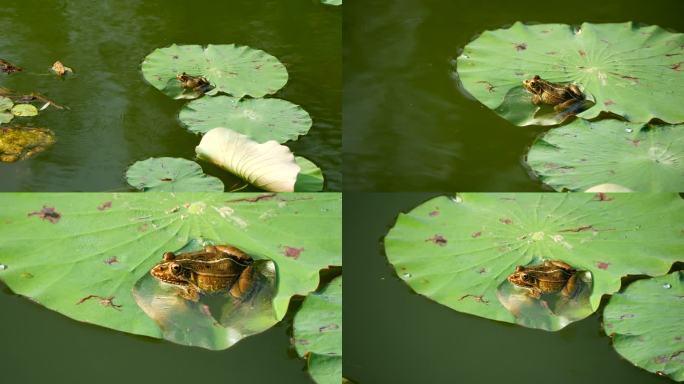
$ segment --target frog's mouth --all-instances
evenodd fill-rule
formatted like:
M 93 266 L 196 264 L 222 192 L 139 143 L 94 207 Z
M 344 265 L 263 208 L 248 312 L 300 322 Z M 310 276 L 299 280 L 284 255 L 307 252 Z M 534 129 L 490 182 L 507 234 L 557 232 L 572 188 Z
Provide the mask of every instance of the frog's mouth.
M 163 266 L 156 266 L 150 270 L 150 274 L 156 279 L 164 283 L 165 283 L 177 286 L 181 286 L 187 284 L 187 282 L 182 280 L 171 277 L 169 275 Z

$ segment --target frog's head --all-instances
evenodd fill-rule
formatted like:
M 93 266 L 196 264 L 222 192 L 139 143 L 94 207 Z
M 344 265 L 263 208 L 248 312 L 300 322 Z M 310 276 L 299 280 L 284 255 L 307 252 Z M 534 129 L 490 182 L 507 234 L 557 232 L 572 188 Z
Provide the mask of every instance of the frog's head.
M 512 284 L 516 286 L 523 287 L 531 287 L 535 286 L 536 278 L 531 274 L 529 272 L 525 267 L 521 266 L 517 266 L 515 272 L 508 276 L 507 280 Z
M 538 94 L 542 93 L 543 90 L 542 85 L 542 81 L 539 75 L 535 75 L 532 79 L 527 79 L 523 80 L 523 87 L 528 91 L 534 94 Z
M 191 284 L 192 272 L 190 269 L 184 267 L 180 262 L 176 261 L 175 253 L 167 252 L 164 255 L 163 261 L 150 270 L 150 274 L 155 278 L 163 282 L 174 285 L 185 286 Z

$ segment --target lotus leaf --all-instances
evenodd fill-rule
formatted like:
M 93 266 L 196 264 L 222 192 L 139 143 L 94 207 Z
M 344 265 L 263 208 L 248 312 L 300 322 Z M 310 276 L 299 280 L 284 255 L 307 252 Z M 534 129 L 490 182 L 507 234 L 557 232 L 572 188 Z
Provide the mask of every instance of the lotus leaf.
M 221 180 L 215 177 L 205 175 L 200 165 L 192 161 L 180 158 L 161 157 L 163 158 L 152 158 L 134 163 L 126 172 L 126 179 L 129 185 L 139 190 L 145 191 L 164 192 L 224 192 L 224 186 Z
M 228 45 L 209 45 L 205 48 L 199 45 L 178 45 L 174 44 L 168 47 L 157 49 L 147 56 L 142 64 L 143 75 L 149 83 L 171 97 L 177 97 L 184 93 L 176 79 L 177 75 L 184 73 L 194 76 L 204 76 L 214 87 L 208 94 L 222 92 L 240 98 L 246 96 L 259 97 L 276 92 L 285 85 L 288 79 L 287 71 L 283 64 L 274 57 L 260 50 L 244 46 Z
M 293 330 L 295 347 L 300 357 L 307 358 L 309 373 L 318 384 L 336 384 L 340 382 L 342 374 L 342 275 L 334 279 L 321 291 L 309 295 L 304 301 L 300 310 L 295 316 Z
M 164 332 L 135 302 L 131 289 L 162 259 L 163 252 L 181 249 L 194 240 L 203 238 L 236 246 L 258 259 L 272 260 L 277 270 L 276 292 L 273 303 L 276 319 L 283 319 L 292 295 L 307 295 L 319 286 L 319 271 L 331 265 L 341 265 L 341 194 L 173 193 L 99 193 L 55 194 L 47 193 L 15 194 L 0 194 L 0 263 L 6 267 L 0 271 L 0 278 L 12 291 L 72 318 L 126 332 L 160 338 Z M 224 348 L 230 341 L 214 338 L 206 348 Z
M 651 372 L 667 376 L 677 381 L 684 381 L 684 300 L 684 272 L 678 270 L 668 275 L 637 281 L 628 286 L 625 290 L 612 296 L 604 311 L 603 318 L 605 332 L 613 337 L 613 346 L 619 354 L 634 364 Z
M 536 140 L 527 157 L 527 162 L 542 181 L 559 191 L 565 190 L 580 191 L 599 184 L 616 184 L 634 191 L 659 191 L 676 192 L 684 190 L 684 125 L 653 125 L 629 123 L 615 120 L 605 120 L 594 122 L 576 120 L 566 126 L 551 130 Z
M 455 310 L 505 322 L 516 322 L 516 317 L 501 305 L 496 294 L 498 286 L 520 265 L 527 265 L 538 259 L 562 260 L 578 269 L 592 273 L 593 286 L 589 300 L 592 310 L 596 310 L 603 295 L 615 292 L 620 288 L 621 277 L 631 274 L 659 275 L 665 273 L 675 261 L 681 259 L 681 223 L 684 219 L 684 201 L 676 194 L 595 194 L 583 193 L 565 194 L 530 193 L 526 194 L 460 194 L 453 197 L 439 197 L 426 202 L 406 214 L 401 214 L 384 240 L 387 257 L 401 278 L 417 292 Z M 565 325 L 550 318 L 548 322 L 537 327 L 555 331 Z
M 296 156 L 295 161 L 300 167 L 300 172 L 298 173 L 296 182 L 294 188 L 296 192 L 318 192 L 322 190 L 324 185 L 324 178 L 321 169 L 312 162 L 304 157 Z
M 344 0 L 321 0 L 321 1 L 323 4 L 339 6 L 340 5 L 342 5 L 343 1 Z
M 16 126 L 12 127 L 5 127 L 0 130 L 0 162 L 12 162 L 29 158 L 49 148 L 55 141 L 55 135 L 51 130 L 44 128 L 25 127 Z
M 312 124 L 309 114 L 299 106 L 284 100 L 276 99 L 241 99 L 225 96 L 198 99 L 187 104 L 180 113 L 179 119 L 190 131 L 203 134 L 216 127 L 228 127 L 235 131 L 246 135 L 258 142 L 273 140 L 282 143 L 291 140 L 296 140 L 299 136 L 307 133 Z
M 204 135 L 200 143 L 196 148 L 198 158 L 209 161 L 239 177 L 257 187 L 268 191 L 281 192 L 293 192 L 300 168 L 289 148 L 274 141 L 270 141 L 260 144 L 246 136 L 226 128 L 219 127 L 211 130 Z
M 11 112 L 14 116 L 27 117 L 36 116 L 38 113 L 38 109 L 34 106 L 31 104 L 16 104 L 12 107 Z
M 4 96 L 0 96 L 0 112 L 10 110 L 14 104 L 14 102 L 9 98 Z
M 587 119 L 595 118 L 602 112 L 613 113 L 633 122 L 647 122 L 655 118 L 671 123 L 684 122 L 684 62 L 684 35 L 667 31 L 657 26 L 637 26 L 631 22 L 607 24 L 583 23 L 579 29 L 563 24 L 526 25 L 518 22 L 508 28 L 486 31 L 466 46 L 457 61 L 459 76 L 466 90 L 482 103 L 517 125 L 533 124 L 531 116 L 536 110 L 529 101 L 525 110 L 514 114 L 519 97 L 506 97 L 511 92 L 520 94 L 522 81 L 538 75 L 543 79 L 557 83 L 576 83 L 595 105 L 577 116 Z M 553 118 L 543 124 L 558 124 Z M 531 99 L 528 93 L 525 103 Z

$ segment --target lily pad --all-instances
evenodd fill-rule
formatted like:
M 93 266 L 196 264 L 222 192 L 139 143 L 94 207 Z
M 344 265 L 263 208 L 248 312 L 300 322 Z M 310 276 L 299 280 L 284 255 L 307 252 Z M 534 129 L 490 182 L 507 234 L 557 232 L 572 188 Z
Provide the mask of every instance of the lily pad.
M 38 109 L 34 106 L 31 104 L 16 104 L 11 108 L 11 113 L 15 116 L 23 117 L 27 117 L 36 116 L 38 113 Z
M 267 191 L 280 192 L 293 192 L 300 168 L 289 148 L 274 141 L 270 141 L 260 144 L 245 135 L 236 132 L 226 128 L 219 127 L 211 130 L 204 135 L 200 143 L 196 148 L 198 158 L 211 162 L 257 187 Z
M 55 143 L 55 136 L 53 132 L 46 128 L 40 128 L 15 126 L 13 127 L 7 127 L 0 129 L 0 162 L 13 162 L 29 158 L 47 149 Z
M 299 136 L 307 133 L 311 127 L 312 121 L 308 113 L 298 105 L 282 100 L 273 98 L 265 99 L 241 99 L 225 96 L 198 99 L 189 103 L 181 110 L 179 117 L 181 122 L 192 132 L 203 134 L 216 127 L 228 127 L 235 131 L 246 135 L 258 142 L 273 140 L 281 143 L 291 140 L 296 140 Z
M 594 122 L 576 120 L 566 126 L 551 130 L 536 140 L 527 156 L 527 163 L 542 181 L 556 190 L 582 191 L 600 184 L 615 184 L 636 191 L 657 191 L 676 192 L 684 190 L 684 125 L 653 125 L 628 123 L 610 119 Z
M 523 80 L 539 75 L 543 79 L 557 83 L 576 83 L 595 105 L 577 116 L 587 119 L 595 118 L 602 112 L 613 113 L 633 122 L 647 122 L 655 118 L 671 123 L 684 123 L 684 110 L 680 107 L 684 102 L 684 35 L 667 31 L 657 26 L 636 26 L 632 22 L 605 24 L 583 23 L 579 29 L 565 24 L 526 25 L 518 22 L 508 28 L 486 31 L 466 46 L 457 61 L 459 77 L 465 89 L 478 100 L 514 123 L 524 125 L 528 118 L 523 112 L 511 115 L 500 112 L 514 110 L 518 98 L 505 99 L 511 90 L 520 88 Z M 550 120 L 547 124 L 558 124 Z
M 629 274 L 659 275 L 665 273 L 675 261 L 681 259 L 681 223 L 684 218 L 684 201 L 676 194 L 565 194 L 528 193 L 524 194 L 460 194 L 453 197 L 438 197 L 419 206 L 406 214 L 401 214 L 384 240 L 387 257 L 401 278 L 417 292 L 453 309 L 491 319 L 527 325 L 502 305 L 497 296 L 497 289 L 519 265 L 526 266 L 537 259 L 563 260 L 578 270 L 591 272 L 593 283 L 589 302 L 593 311 L 597 309 L 602 295 L 616 292 L 620 287 L 622 277 Z M 561 329 L 567 323 L 550 315 L 545 322 L 537 322 L 534 327 L 549 330 Z
M 14 104 L 14 102 L 9 98 L 4 96 L 0 96 L 0 112 L 5 111 L 11 110 L 11 109 Z
M 219 92 L 227 93 L 240 99 L 246 95 L 257 97 L 275 93 L 287 83 L 288 77 L 287 71 L 283 64 L 274 57 L 263 51 L 244 46 L 238 46 L 233 44 L 225 45 L 209 45 L 205 48 L 199 45 L 178 45 L 174 44 L 168 47 L 157 49 L 147 56 L 142 64 L 143 75 L 149 83 L 171 97 L 181 96 L 182 90 L 176 76 L 184 72 L 193 76 L 203 76 L 215 87 L 208 94 L 215 94 Z
M 152 158 L 134 163 L 126 172 L 126 177 L 127 183 L 138 190 L 158 192 L 224 192 L 224 186 L 221 180 L 215 177 L 205 175 L 200 165 L 192 161 L 180 158 L 163 157 L 161 158 Z
M 322 190 L 324 185 L 324 178 L 321 169 L 312 162 L 304 157 L 296 156 L 295 161 L 300 167 L 300 171 L 297 176 L 296 182 L 294 188 L 298 192 L 318 192 Z
M 295 347 L 299 356 L 308 359 L 308 371 L 316 383 L 323 384 L 336 384 L 340 382 L 342 375 L 342 275 L 334 279 L 321 291 L 309 295 L 304 301 L 300 310 L 295 316 L 293 330 Z
M 324 4 L 337 6 L 342 5 L 343 1 L 344 0 L 322 0 L 320 1 Z
M 613 338 L 613 346 L 619 354 L 637 366 L 652 372 L 669 377 L 677 381 L 684 381 L 684 312 L 684 272 L 678 271 L 665 276 L 636 281 L 626 288 L 624 292 L 613 295 L 604 311 L 603 318 L 605 331 Z
M 160 338 L 164 336 L 163 330 L 135 302 L 131 289 L 161 260 L 164 252 L 181 249 L 194 240 L 202 238 L 238 247 L 256 259 L 272 260 L 277 270 L 276 293 L 272 300 L 276 320 L 284 318 L 292 295 L 306 295 L 315 290 L 319 283 L 319 271 L 331 265 L 341 265 L 341 194 L 174 193 L 72 194 L 0 194 L 0 222 L 5 224 L 0 234 L 0 264 L 6 266 L 0 273 L 0 278 L 13 291 L 74 319 L 126 332 Z M 224 348 L 232 342 L 216 335 L 201 346 L 214 349 Z

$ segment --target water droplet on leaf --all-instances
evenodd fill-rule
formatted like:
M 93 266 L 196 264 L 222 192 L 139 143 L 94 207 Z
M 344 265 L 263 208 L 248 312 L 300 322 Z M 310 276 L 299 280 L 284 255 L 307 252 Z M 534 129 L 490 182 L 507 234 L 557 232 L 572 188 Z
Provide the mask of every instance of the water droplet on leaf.
M 0 264 L 0 271 L 6 270 L 8 267 L 6 265 L 2 264 Z
M 663 285 L 663 288 L 668 289 L 670 289 L 672 287 L 671 284 L 667 283 Z
M 412 277 L 413 276 L 409 273 L 404 273 L 403 275 L 402 273 L 402 278 L 407 279 Z

